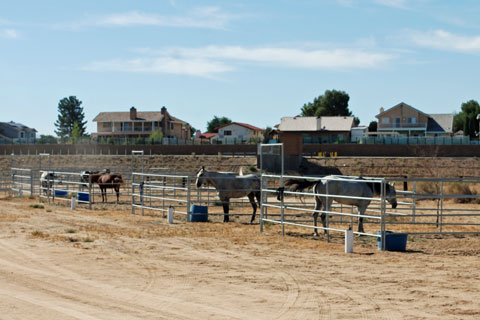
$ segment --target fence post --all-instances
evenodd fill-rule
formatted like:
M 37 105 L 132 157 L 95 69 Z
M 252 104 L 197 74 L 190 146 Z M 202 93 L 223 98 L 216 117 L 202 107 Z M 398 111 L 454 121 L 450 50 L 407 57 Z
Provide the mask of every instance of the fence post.
M 441 190 L 440 207 L 440 217 L 439 221 L 440 233 L 442 233 L 443 226 L 443 204 L 444 192 L 444 188 L 443 179 L 441 182 Z
M 92 198 L 93 196 L 92 191 L 92 187 L 91 174 L 89 174 L 89 182 L 88 186 L 89 200 L 89 208 L 91 211 L 92 207 Z
M 191 198 L 191 185 L 190 176 L 187 176 L 187 221 L 189 221 L 189 217 L 191 213 L 190 211 L 191 204 L 190 206 Z
M 386 247 L 386 243 L 385 220 L 386 202 L 385 204 L 385 179 L 383 179 L 381 183 L 381 250 L 384 251 Z
M 31 168 L 30 173 L 30 198 L 33 198 L 34 196 L 34 185 L 33 172 L 34 172 Z
M 264 188 L 263 190 L 264 182 L 264 176 L 262 171 L 261 178 L 261 182 L 260 186 L 261 190 L 260 189 L 261 194 L 260 211 L 260 231 L 262 234 L 263 230 L 263 226 L 264 210 L 263 202 L 264 194 Z
M 412 223 L 415 223 L 416 207 L 416 181 L 414 181 L 413 183 L 413 187 L 412 204 Z
M 134 194 L 135 186 L 135 175 L 132 171 L 132 193 L 131 191 L 132 197 L 132 215 L 135 215 L 135 201 L 134 196 L 135 198 Z

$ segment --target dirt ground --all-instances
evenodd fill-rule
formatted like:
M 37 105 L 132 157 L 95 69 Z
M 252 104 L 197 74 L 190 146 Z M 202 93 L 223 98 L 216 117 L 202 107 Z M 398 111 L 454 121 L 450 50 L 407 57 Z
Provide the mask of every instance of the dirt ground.
M 64 205 L 39 204 L 37 200 L 6 198 L 0 200 L 0 319 L 478 319 L 480 315 L 480 236 L 432 238 L 419 238 L 407 244 L 408 252 L 380 252 L 375 243 L 355 238 L 355 254 L 344 254 L 343 239 L 338 235 L 328 244 L 322 236 L 316 238 L 292 227 L 285 238 L 281 236 L 280 228 L 268 224 L 263 234 L 259 233 L 259 225 L 237 222 L 186 223 L 180 215 L 171 226 L 160 216 L 132 216 L 130 210 L 113 210 L 108 208 L 92 211 L 82 208 L 72 211 Z

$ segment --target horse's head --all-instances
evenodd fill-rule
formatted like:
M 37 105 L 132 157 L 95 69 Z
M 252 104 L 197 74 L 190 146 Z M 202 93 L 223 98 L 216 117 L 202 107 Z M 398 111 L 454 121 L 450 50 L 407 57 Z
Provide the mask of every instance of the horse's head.
M 386 193 L 385 191 L 386 196 L 386 200 L 391 204 L 392 208 L 396 208 L 397 206 L 396 193 L 394 184 L 392 184 L 386 183 Z
M 196 185 L 197 188 L 200 188 L 202 184 L 206 183 L 205 179 L 205 175 L 207 172 L 203 166 L 202 167 L 198 172 L 196 176 L 197 176 L 195 185 Z

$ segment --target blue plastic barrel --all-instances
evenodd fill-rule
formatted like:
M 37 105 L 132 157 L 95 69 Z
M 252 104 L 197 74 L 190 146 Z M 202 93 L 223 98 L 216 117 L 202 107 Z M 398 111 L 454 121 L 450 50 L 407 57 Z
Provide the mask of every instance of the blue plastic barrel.
M 190 222 L 207 222 L 208 220 L 208 207 L 206 206 L 192 205 L 190 209 L 190 214 L 188 220 Z
M 90 194 L 85 192 L 78 192 L 77 195 L 79 201 L 84 201 L 88 202 L 90 197 Z
M 68 191 L 62 190 L 56 190 L 55 189 L 54 194 L 57 197 L 66 196 L 68 195 Z
M 406 233 L 397 233 L 390 231 L 385 231 L 385 250 L 390 251 L 406 251 L 406 247 L 408 234 Z M 380 250 L 382 249 L 381 238 L 382 237 L 378 237 L 377 240 L 378 249 Z M 381 230 L 376 233 L 381 236 Z

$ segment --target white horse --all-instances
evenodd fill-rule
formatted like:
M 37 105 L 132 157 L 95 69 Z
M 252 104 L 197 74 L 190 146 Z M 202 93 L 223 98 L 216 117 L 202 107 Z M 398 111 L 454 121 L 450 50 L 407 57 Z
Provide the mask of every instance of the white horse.
M 41 187 L 43 191 L 44 195 L 50 194 L 50 190 L 53 186 L 55 182 L 58 178 L 53 172 L 43 171 L 40 177 L 40 179 Z M 61 184 L 61 181 L 58 181 L 59 184 Z
M 260 179 L 254 175 L 244 175 L 240 176 L 230 173 L 224 173 L 212 171 L 207 171 L 203 166 L 197 174 L 196 187 L 200 188 L 202 184 L 211 185 L 217 190 L 219 198 L 222 202 L 224 213 L 224 222 L 229 222 L 229 202 L 231 198 L 240 198 L 246 196 L 248 196 L 253 209 L 251 220 L 251 224 L 254 221 L 257 208 L 255 201 L 255 197 L 260 205 Z
M 365 198 L 371 198 L 381 195 L 381 182 L 367 182 L 362 178 L 343 178 L 340 176 L 327 176 L 318 181 L 308 181 L 297 179 L 293 179 L 286 182 L 286 186 L 293 186 L 293 191 L 301 191 L 308 187 L 314 186 L 313 191 L 315 194 L 330 195 L 328 196 L 315 196 L 315 208 L 316 212 L 313 213 L 314 223 L 314 233 L 318 236 L 317 225 L 318 211 L 323 211 L 321 214 L 322 224 L 325 229 L 326 226 L 326 215 L 325 211 L 331 211 L 331 205 L 334 200 L 339 203 L 357 207 L 357 212 L 360 216 L 358 222 L 358 232 L 364 233 L 363 222 L 363 216 L 371 201 L 370 199 L 362 199 L 339 197 L 335 196 L 343 196 Z M 394 185 L 386 183 L 385 194 L 386 200 L 391 204 L 393 209 L 397 207 L 396 194 Z

